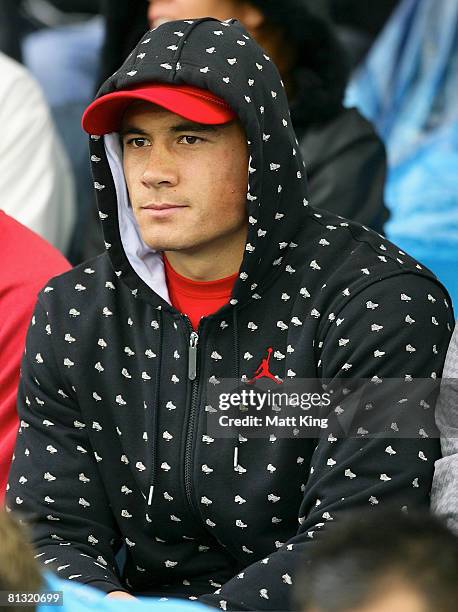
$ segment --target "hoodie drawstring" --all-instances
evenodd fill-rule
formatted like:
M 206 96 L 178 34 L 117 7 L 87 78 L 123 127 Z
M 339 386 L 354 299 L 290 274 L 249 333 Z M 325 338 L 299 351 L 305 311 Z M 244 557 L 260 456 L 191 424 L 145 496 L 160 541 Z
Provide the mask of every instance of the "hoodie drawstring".
M 240 384 L 239 355 L 238 325 L 237 316 L 237 310 L 234 306 L 233 311 L 233 336 L 234 358 L 234 376 L 238 386 L 239 382 Z M 237 435 L 235 441 L 234 451 L 233 456 L 233 468 L 236 469 L 238 465 L 239 451 L 239 440 L 240 438 L 239 429 L 237 426 Z
M 157 370 L 154 396 L 153 411 L 152 417 L 153 421 L 152 459 L 151 468 L 151 478 L 147 503 L 149 508 L 152 505 L 156 476 L 157 444 L 158 446 L 158 423 L 159 405 L 160 391 L 161 369 L 162 354 L 163 332 L 163 316 L 162 309 L 158 309 L 159 336 L 159 344 Z

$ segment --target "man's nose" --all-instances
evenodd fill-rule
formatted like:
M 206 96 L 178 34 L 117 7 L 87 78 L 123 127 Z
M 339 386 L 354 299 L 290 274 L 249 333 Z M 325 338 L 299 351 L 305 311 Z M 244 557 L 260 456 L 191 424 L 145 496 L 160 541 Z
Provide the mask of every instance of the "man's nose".
M 175 186 L 178 182 L 178 168 L 173 156 L 166 148 L 152 145 L 147 163 L 142 176 L 142 182 L 148 187 L 160 187 Z

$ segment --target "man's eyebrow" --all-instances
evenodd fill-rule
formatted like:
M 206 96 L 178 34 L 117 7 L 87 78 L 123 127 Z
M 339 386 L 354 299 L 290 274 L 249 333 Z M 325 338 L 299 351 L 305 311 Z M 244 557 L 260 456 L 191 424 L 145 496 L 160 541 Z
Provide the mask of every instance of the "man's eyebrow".
M 146 131 L 134 125 L 128 125 L 120 129 L 119 133 L 121 137 L 124 137 L 129 134 L 138 134 L 143 136 L 147 136 L 148 135 Z
M 190 132 L 207 133 L 216 133 L 232 124 L 232 121 L 222 124 L 212 125 L 214 124 L 205 124 L 189 121 L 184 121 L 169 127 L 170 131 L 174 133 Z M 122 127 L 119 133 L 121 137 L 131 134 L 137 134 L 143 136 L 148 136 L 148 132 L 141 128 L 132 124 Z
M 218 126 L 213 125 L 209 124 L 205 124 L 189 121 L 185 121 L 170 127 L 171 131 L 175 133 L 179 133 L 187 131 L 196 132 L 200 132 L 204 133 L 207 132 L 216 133 L 218 130 Z

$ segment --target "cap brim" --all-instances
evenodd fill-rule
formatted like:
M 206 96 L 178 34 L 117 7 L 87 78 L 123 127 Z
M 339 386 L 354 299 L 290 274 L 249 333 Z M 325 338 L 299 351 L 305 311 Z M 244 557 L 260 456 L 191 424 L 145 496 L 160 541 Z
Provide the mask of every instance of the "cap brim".
M 131 89 L 121 90 L 104 95 L 94 101 L 85 111 L 82 118 L 82 127 L 89 134 L 100 135 L 119 131 L 123 115 L 130 104 L 135 101 L 140 100 L 155 104 L 186 119 L 197 123 L 208 124 L 224 124 L 234 119 L 236 115 L 225 102 L 210 92 L 189 86 L 173 86 L 158 84 L 151 84 Z

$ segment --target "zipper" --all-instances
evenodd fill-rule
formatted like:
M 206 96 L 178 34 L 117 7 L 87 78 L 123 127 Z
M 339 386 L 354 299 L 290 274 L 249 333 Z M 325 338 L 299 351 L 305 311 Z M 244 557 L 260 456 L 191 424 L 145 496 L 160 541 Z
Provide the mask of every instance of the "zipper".
M 188 378 L 191 382 L 191 404 L 186 438 L 185 453 L 184 468 L 185 490 L 188 503 L 192 510 L 196 511 L 199 516 L 201 516 L 193 501 L 192 494 L 192 452 L 194 436 L 194 432 L 197 409 L 199 386 L 199 382 L 197 374 L 197 361 L 199 334 L 194 331 L 188 318 L 184 317 L 191 332 L 189 337 L 188 354 Z
M 188 377 L 190 381 L 195 381 L 197 374 L 197 348 L 199 336 L 194 330 L 190 336 L 188 355 Z

